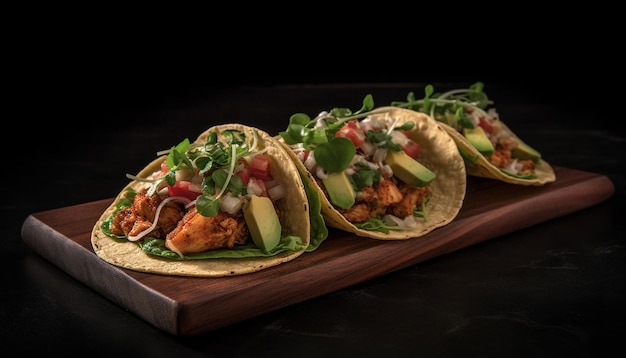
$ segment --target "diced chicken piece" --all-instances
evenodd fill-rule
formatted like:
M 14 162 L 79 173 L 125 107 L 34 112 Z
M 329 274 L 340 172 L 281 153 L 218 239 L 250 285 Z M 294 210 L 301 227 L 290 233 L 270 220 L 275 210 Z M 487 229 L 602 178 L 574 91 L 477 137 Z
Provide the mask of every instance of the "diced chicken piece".
M 127 235 L 132 229 L 134 224 L 137 219 L 136 213 L 130 208 L 124 208 L 119 211 L 115 216 L 112 221 L 110 229 L 113 234 L 118 235 Z
M 346 210 L 341 209 L 340 211 L 345 218 L 349 221 L 355 223 L 360 223 L 366 221 L 370 216 L 370 209 L 367 203 L 358 203 L 354 205 L 349 209 L 344 209 Z
M 495 148 L 495 152 L 488 158 L 490 163 L 499 168 L 507 168 L 511 164 L 512 160 L 511 147 L 513 147 L 514 141 L 511 139 L 504 139 L 497 143 Z M 516 164 L 521 165 L 517 174 L 525 174 L 534 172 L 535 168 L 535 163 L 531 160 L 518 160 Z
M 404 218 L 412 214 L 415 208 L 421 205 L 428 195 L 431 187 L 416 187 L 402 184 L 399 189 L 403 196 L 400 202 L 393 205 L 389 208 L 389 212 L 394 215 L 400 218 Z
M 157 195 L 148 196 L 145 190 L 136 194 L 130 207 L 120 210 L 114 218 L 112 222 L 111 229 L 112 233 L 118 235 L 133 236 L 138 234 L 151 226 L 156 215 L 156 210 L 163 199 Z M 161 210 L 156 227 L 148 236 L 159 238 L 164 238 L 166 234 L 173 230 L 184 214 L 184 210 L 180 204 L 175 202 L 168 202 Z
M 496 147 L 496 149 L 494 153 L 488 158 L 491 163 L 495 166 L 500 168 L 504 168 L 510 164 L 511 160 L 511 152 L 509 149 L 499 148 L 501 147 Z
M 166 247 L 182 256 L 183 254 L 194 253 L 223 248 L 232 248 L 237 244 L 243 244 L 247 241 L 249 236 L 246 224 L 242 216 L 233 216 L 220 211 L 216 216 L 208 217 L 198 214 L 196 209 L 192 208 L 183 218 L 172 232 L 167 235 L 166 240 Z
M 376 192 L 373 186 L 367 186 L 358 191 L 356 196 L 356 200 L 361 201 L 371 201 L 375 199 Z
M 520 170 L 519 174 L 524 174 L 533 173 L 535 170 L 535 163 L 531 160 L 518 160 L 518 163 L 522 164 L 522 168 Z
M 388 206 L 399 202 L 402 198 L 402 194 L 398 188 L 393 181 L 389 180 L 381 180 L 378 184 L 376 188 L 376 193 L 378 205 L 379 206 L 387 207 Z

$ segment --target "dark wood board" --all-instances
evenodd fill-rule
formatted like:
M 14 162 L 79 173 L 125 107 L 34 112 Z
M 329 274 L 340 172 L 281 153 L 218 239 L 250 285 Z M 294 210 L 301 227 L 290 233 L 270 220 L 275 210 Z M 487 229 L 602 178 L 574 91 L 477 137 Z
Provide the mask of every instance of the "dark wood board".
M 604 175 L 555 166 L 557 181 L 540 187 L 519 186 L 488 179 L 469 177 L 464 205 L 453 222 L 422 237 L 398 241 L 383 241 L 360 237 L 330 228 L 329 236 L 316 251 L 304 254 L 292 261 L 261 271 L 240 276 L 217 278 L 198 278 L 149 274 L 128 270 L 111 265 L 96 257 L 91 245 L 90 236 L 93 225 L 113 199 L 109 199 L 35 213 L 27 217 L 22 226 L 22 239 L 33 250 L 81 282 L 162 330 L 175 335 L 192 335 L 206 332 L 245 320 L 249 318 L 335 291 L 453 251 L 598 204 L 611 197 L 615 190 L 613 183 Z

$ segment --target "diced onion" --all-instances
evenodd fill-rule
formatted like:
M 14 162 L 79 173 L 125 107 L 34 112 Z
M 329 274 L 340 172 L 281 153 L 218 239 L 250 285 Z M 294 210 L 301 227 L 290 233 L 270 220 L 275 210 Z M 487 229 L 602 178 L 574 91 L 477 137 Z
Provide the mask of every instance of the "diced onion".
M 247 189 L 248 193 L 251 194 L 259 196 L 262 196 L 263 192 L 263 188 L 260 186 L 256 180 L 250 180 L 248 184 Z
M 264 182 L 266 189 L 270 189 L 280 184 L 277 180 L 273 179 L 271 180 L 264 181 Z
M 391 137 L 391 142 L 397 144 L 401 146 L 405 146 L 408 142 L 409 140 L 407 136 L 402 132 L 398 130 L 393 130 L 390 135 Z
M 376 163 L 378 162 L 382 162 L 386 158 L 387 150 L 386 148 L 377 148 L 373 156 L 372 161 Z
M 285 186 L 281 185 L 274 185 L 274 186 L 268 189 L 268 194 L 271 200 L 274 201 L 281 199 L 287 195 L 286 189 Z
M 321 167 L 317 167 L 316 172 L 316 176 L 320 179 L 325 179 L 328 177 L 328 173 Z
M 411 215 L 408 216 L 404 218 L 404 220 L 405 223 L 408 228 L 416 228 L 418 225 L 418 221 L 417 221 L 415 216 Z
M 242 208 L 243 202 L 241 198 L 233 195 L 231 192 L 226 192 L 220 199 L 220 209 L 223 211 L 228 213 L 232 215 L 237 213 Z
M 386 214 L 383 218 L 384 223 L 390 226 L 397 226 L 401 228 L 402 229 L 407 229 L 407 225 L 406 224 L 403 220 L 396 216 L 390 214 Z
M 523 164 L 519 163 L 517 159 L 513 159 L 507 166 L 506 169 L 511 172 L 515 174 L 518 174 L 521 169 L 523 168 Z
M 368 116 L 360 122 L 360 126 L 363 131 L 366 132 L 369 130 L 379 131 L 382 127 L 380 121 L 371 116 Z
M 382 165 L 378 165 L 383 163 L 379 162 L 378 163 L 380 164 L 378 164 L 371 162 L 367 161 L 363 161 L 370 169 L 375 170 L 380 169 L 378 168 Z
M 324 111 L 323 111 L 319 113 L 315 120 L 316 122 L 315 126 L 314 127 L 315 129 L 320 128 L 326 128 L 328 127 L 326 123 L 325 119 L 328 115 L 328 112 Z
M 415 228 L 419 222 L 416 221 L 414 216 L 410 215 L 403 219 L 396 216 L 390 214 L 386 214 L 383 218 L 384 223 L 391 226 L 398 226 L 402 230 L 407 230 Z
M 360 148 L 366 156 L 370 156 L 375 150 L 376 149 L 374 145 L 370 142 L 366 141 L 360 147 Z
M 304 162 L 305 167 L 310 171 L 313 171 L 313 169 L 317 164 L 314 155 L 314 151 L 310 151 L 309 154 Z

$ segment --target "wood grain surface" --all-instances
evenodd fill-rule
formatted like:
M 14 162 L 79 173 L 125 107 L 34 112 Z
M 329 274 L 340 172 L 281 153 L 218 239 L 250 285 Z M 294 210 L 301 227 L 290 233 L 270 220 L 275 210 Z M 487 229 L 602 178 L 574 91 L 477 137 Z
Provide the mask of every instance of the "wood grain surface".
M 22 225 L 22 238 L 33 250 L 78 280 L 162 330 L 175 335 L 192 335 L 206 332 L 284 307 L 332 292 L 456 250 L 595 205 L 611 197 L 615 190 L 612 182 L 604 175 L 555 166 L 557 178 L 555 182 L 539 187 L 519 186 L 482 178 L 469 177 L 464 206 L 453 222 L 422 237 L 398 241 L 383 241 L 359 237 L 330 228 L 329 236 L 316 251 L 304 254 L 295 260 L 261 271 L 240 276 L 217 278 L 198 278 L 149 274 L 128 270 L 111 265 L 98 258 L 93 251 L 90 240 L 92 227 L 113 198 L 30 214 Z

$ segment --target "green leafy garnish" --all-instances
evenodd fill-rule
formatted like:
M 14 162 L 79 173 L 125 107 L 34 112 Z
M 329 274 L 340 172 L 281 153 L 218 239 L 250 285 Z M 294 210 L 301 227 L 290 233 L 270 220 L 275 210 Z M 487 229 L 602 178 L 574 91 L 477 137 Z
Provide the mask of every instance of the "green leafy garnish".
M 157 155 L 167 154 L 166 162 L 168 171 L 157 178 L 153 179 L 140 178 L 127 174 L 128 178 L 139 181 L 152 182 L 147 195 L 154 195 L 164 181 L 170 186 L 176 183 L 176 173 L 181 170 L 198 170 L 204 177 L 201 187 L 202 193 L 196 200 L 196 207 L 199 213 L 204 216 L 215 216 L 219 209 L 219 199 L 225 192 L 230 192 L 234 195 L 245 194 L 245 189 L 240 178 L 234 174 L 239 159 L 254 154 L 253 149 L 246 142 L 246 134 L 238 130 L 226 130 L 221 133 L 222 141 L 219 141 L 216 133 L 210 133 L 204 143 L 191 143 L 187 137 L 178 144 L 168 150 L 157 152 Z M 220 192 L 216 192 L 215 187 L 220 188 Z
M 388 225 L 379 217 L 374 217 L 376 218 L 371 218 L 364 222 L 360 223 L 354 223 L 355 226 L 359 228 L 364 230 L 375 231 L 379 231 L 384 233 L 388 233 L 392 230 L 401 230 L 400 226 L 392 226 Z
M 294 114 L 290 117 L 289 124 L 286 130 L 278 133 L 288 145 L 301 144 L 304 149 L 315 150 L 315 158 L 317 163 L 328 172 L 339 172 L 345 170 L 356 153 L 356 149 L 350 140 L 343 138 L 336 138 L 335 134 L 350 120 L 363 118 L 376 113 L 383 113 L 389 110 L 373 110 L 374 106 L 373 96 L 369 93 L 363 100 L 361 108 L 354 113 L 348 108 L 335 107 L 328 112 L 322 112 L 318 117 L 311 119 L 307 114 L 301 113 Z M 388 134 L 382 133 L 377 140 L 389 147 L 393 146 Z M 398 146 L 395 150 L 400 150 Z
M 356 149 L 353 143 L 349 139 L 343 138 L 334 138 L 328 142 L 319 144 L 315 150 L 315 157 L 318 164 L 329 172 L 340 172 L 346 169 L 356 153 Z
M 413 92 L 409 92 L 405 101 L 392 101 L 391 105 L 396 107 L 405 108 L 424 113 L 439 121 L 443 122 L 459 130 L 462 128 L 475 128 L 474 123 L 467 112 L 468 109 L 477 110 L 484 112 L 484 109 L 493 103 L 483 91 L 484 85 L 482 82 L 477 82 L 465 89 L 457 89 L 441 93 L 436 93 L 433 86 L 429 84 L 424 87 L 424 97 L 418 100 Z
M 351 181 L 353 185 L 356 190 L 360 190 L 364 188 L 369 186 L 373 186 L 379 183 L 381 175 L 380 169 L 373 169 L 366 165 L 359 163 L 356 165 L 360 168 L 349 176 Z
M 309 183 L 305 174 L 298 169 L 301 178 L 304 186 L 309 206 L 309 217 L 311 229 L 310 240 L 309 246 L 307 247 L 306 252 L 311 252 L 316 250 L 319 246 L 328 236 L 328 229 L 325 223 L 325 221 L 321 213 L 321 201 L 319 193 Z
M 403 150 L 401 145 L 395 142 L 398 134 L 395 130 L 402 131 L 408 131 L 415 127 L 415 122 L 409 121 L 397 125 L 397 121 L 391 123 L 387 122 L 388 128 L 380 128 L 381 124 L 377 119 L 372 119 L 370 127 L 363 129 L 357 134 L 353 128 L 343 128 L 352 125 L 349 121 L 364 119 L 374 114 L 390 112 L 388 108 L 374 110 L 374 104 L 373 97 L 368 94 L 364 99 L 361 108 L 353 113 L 349 108 L 338 107 L 326 112 L 322 112 L 314 119 L 303 113 L 296 113 L 291 116 L 287 128 L 279 134 L 285 143 L 299 150 L 310 151 L 309 155 L 314 155 L 314 164 L 328 173 L 346 172 L 351 184 L 355 191 L 359 191 L 368 187 L 375 187 L 380 181 L 382 177 L 382 171 L 379 166 L 387 151 L 399 151 Z M 381 217 L 376 217 L 355 225 L 364 230 L 389 232 L 391 230 L 405 230 L 399 226 L 386 224 Z M 424 205 L 419 210 L 415 210 L 414 216 L 425 217 Z M 359 140 L 359 147 L 358 151 L 355 145 Z M 320 179 L 322 174 L 316 174 Z M 364 149 L 367 142 L 367 151 Z
M 484 84 L 480 82 L 475 82 L 467 88 L 450 90 L 442 93 L 436 93 L 432 85 L 426 85 L 424 89 L 424 95 L 423 99 L 417 99 L 414 92 L 409 92 L 405 101 L 392 101 L 391 106 L 409 109 L 428 114 L 434 119 L 450 126 L 463 135 L 463 128 L 475 128 L 477 122 L 482 126 L 491 126 L 490 121 L 482 119 L 492 117 L 485 111 L 493 103 L 484 91 Z M 481 154 L 468 153 L 459 147 L 460 152 L 466 162 L 475 163 L 479 158 L 484 157 L 501 172 L 509 176 L 521 179 L 535 179 L 536 175 L 532 173 L 519 174 L 494 164 L 490 162 L 490 157 L 486 157 Z M 490 132 L 490 140 L 499 144 L 504 142 L 503 139 L 509 139 L 509 134 L 501 134 L 497 132 Z M 540 163 L 536 159 L 534 163 Z

